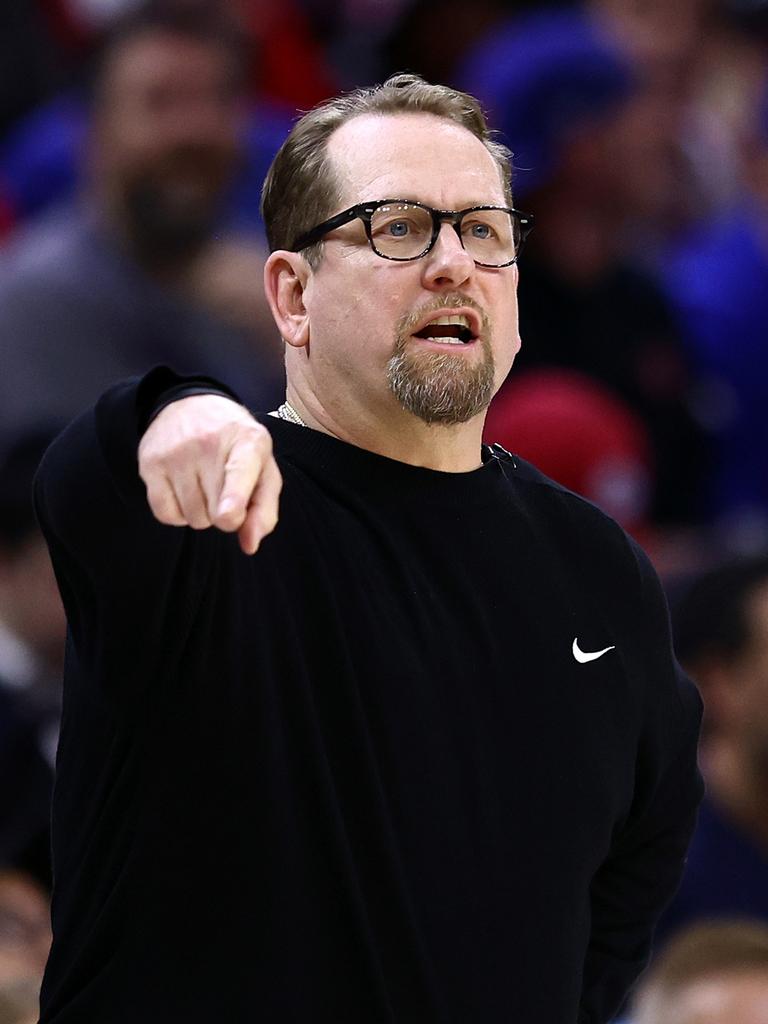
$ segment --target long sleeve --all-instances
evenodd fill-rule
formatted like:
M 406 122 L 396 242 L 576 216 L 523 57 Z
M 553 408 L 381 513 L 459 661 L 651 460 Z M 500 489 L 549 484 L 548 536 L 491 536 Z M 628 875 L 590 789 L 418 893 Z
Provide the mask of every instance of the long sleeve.
M 34 485 L 37 514 L 49 546 L 70 626 L 70 651 L 77 663 L 77 676 L 111 692 L 135 692 L 139 681 L 151 684 L 161 671 L 163 661 L 172 655 L 162 641 L 163 634 L 183 635 L 179 627 L 191 614 L 204 581 L 206 554 L 214 540 L 187 529 L 164 526 L 153 518 L 137 468 L 137 425 L 141 411 L 142 389 L 149 377 L 120 384 L 106 393 L 93 408 L 71 423 L 47 451 Z
M 643 583 L 645 613 L 640 632 L 640 644 L 644 647 L 645 681 L 647 699 L 646 724 L 638 756 L 634 801 L 629 816 L 614 837 L 609 855 L 594 877 L 590 888 L 591 938 L 584 968 L 579 1024 L 605 1024 L 619 1008 L 625 995 L 647 962 L 655 924 L 679 884 L 704 787 L 697 768 L 697 740 L 702 706 L 697 691 L 675 662 L 671 643 L 668 614 L 660 584 L 645 555 L 637 549 L 636 553 Z

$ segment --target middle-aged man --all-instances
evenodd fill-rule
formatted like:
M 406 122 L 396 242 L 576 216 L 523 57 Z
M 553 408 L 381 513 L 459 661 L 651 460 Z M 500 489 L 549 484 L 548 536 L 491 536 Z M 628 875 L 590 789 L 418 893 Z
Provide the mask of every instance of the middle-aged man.
M 233 234 L 226 224 L 225 208 L 244 154 L 242 138 L 243 72 L 241 39 L 211 5 L 177 0 L 146 0 L 120 22 L 105 43 L 92 76 L 82 195 L 27 226 L 0 254 L 0 442 L 43 419 L 68 420 L 86 408 L 107 387 L 130 374 L 142 373 L 160 361 L 206 373 L 237 374 L 240 391 L 254 401 L 282 394 L 283 382 L 278 346 L 266 343 L 269 310 L 252 281 L 264 264 L 260 243 Z
M 606 515 L 501 449 L 480 445 L 485 411 L 517 353 L 516 262 L 527 218 L 511 208 L 507 154 L 492 143 L 479 107 L 470 97 L 406 75 L 327 103 L 298 121 L 264 184 L 264 212 L 272 249 L 265 271 L 267 295 L 286 350 L 289 400 L 271 417 L 252 415 L 223 394 L 187 394 L 212 385 L 159 371 L 111 390 L 52 446 L 38 479 L 37 502 L 62 588 L 71 628 L 54 816 L 54 945 L 43 988 L 42 1024 L 228 1020 L 368 1024 L 600 1024 L 608 1020 L 647 958 L 654 921 L 677 885 L 701 790 L 694 759 L 700 707 L 692 687 L 675 669 L 662 590 L 644 555 Z
M 768 556 L 755 554 L 715 566 L 696 579 L 682 597 L 673 616 L 676 650 L 681 662 L 699 688 L 705 707 L 699 759 L 708 794 L 702 803 L 681 885 L 658 925 L 657 938 L 665 937 L 691 922 L 733 916 L 750 916 L 768 925 Z

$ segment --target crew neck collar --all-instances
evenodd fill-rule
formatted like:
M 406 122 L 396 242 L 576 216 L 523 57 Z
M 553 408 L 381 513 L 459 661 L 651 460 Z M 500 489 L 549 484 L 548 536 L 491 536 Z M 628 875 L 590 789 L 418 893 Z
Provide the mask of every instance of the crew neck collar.
M 364 449 L 320 431 L 263 414 L 259 419 L 269 429 L 274 441 L 276 455 L 300 466 L 311 474 L 317 472 L 329 481 L 354 486 L 361 491 L 385 498 L 398 495 L 417 499 L 423 502 L 484 503 L 497 497 L 500 488 L 507 488 L 507 474 L 514 473 L 515 463 L 509 454 L 483 444 L 481 454 L 482 464 L 475 469 L 461 472 L 449 472 L 416 466 Z

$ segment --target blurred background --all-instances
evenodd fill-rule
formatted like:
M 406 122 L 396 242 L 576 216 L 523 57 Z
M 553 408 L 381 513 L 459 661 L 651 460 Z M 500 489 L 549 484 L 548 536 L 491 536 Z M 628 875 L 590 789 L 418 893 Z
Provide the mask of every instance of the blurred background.
M 64 622 L 29 498 L 39 456 L 57 429 L 115 381 L 160 363 L 222 378 L 256 409 L 274 408 L 283 394 L 282 352 L 260 289 L 265 246 L 259 214 L 260 182 L 297 112 L 341 91 L 408 70 L 475 93 L 514 158 L 515 204 L 537 218 L 520 263 L 521 355 L 488 416 L 486 440 L 499 442 L 606 509 L 647 547 L 669 591 L 678 654 L 701 690 L 706 708 L 701 757 L 708 793 L 681 890 L 660 927 L 654 963 L 625 1017 L 641 1024 L 766 1024 L 768 1013 L 768 344 L 768 0 L 592 0 L 554 5 L 498 0 L 28 0 L 0 8 L 0 1024 L 31 1024 L 48 937 L 48 816 L 59 712 Z

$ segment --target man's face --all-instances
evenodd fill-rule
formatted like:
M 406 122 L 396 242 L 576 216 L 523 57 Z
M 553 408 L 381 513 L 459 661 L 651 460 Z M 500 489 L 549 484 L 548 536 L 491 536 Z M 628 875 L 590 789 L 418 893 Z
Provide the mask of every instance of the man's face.
M 517 266 L 493 269 L 475 266 L 450 223 L 444 223 L 434 247 L 426 257 L 402 263 L 381 258 L 370 249 L 362 222 L 355 221 L 327 236 L 321 263 L 308 282 L 304 300 L 309 317 L 310 359 L 315 386 L 326 405 L 342 404 L 350 393 L 379 417 L 404 408 L 428 423 L 457 424 L 481 415 L 506 376 L 519 346 L 516 297 Z M 365 200 L 402 199 L 417 200 L 436 209 L 459 210 L 482 204 L 507 205 L 497 165 L 482 143 L 462 126 L 430 115 L 400 114 L 383 116 L 365 115 L 346 123 L 331 138 L 327 148 L 342 189 L 337 212 Z M 452 314 L 466 316 L 476 340 L 466 344 L 416 337 L 431 319 Z
M 768 973 L 757 969 L 746 969 L 742 971 L 724 972 L 692 981 L 666 1000 L 658 1009 L 658 1017 L 640 1015 L 639 1024 L 679 1024 L 764 1024 L 768 1018 Z
M 223 193 L 230 182 L 238 159 L 238 103 L 232 87 L 233 80 L 229 57 L 223 47 L 156 30 L 126 41 L 109 57 L 95 113 L 94 160 L 99 187 L 123 221 L 131 240 L 140 247 L 168 247 L 171 254 L 195 248 L 208 239 L 218 214 Z

